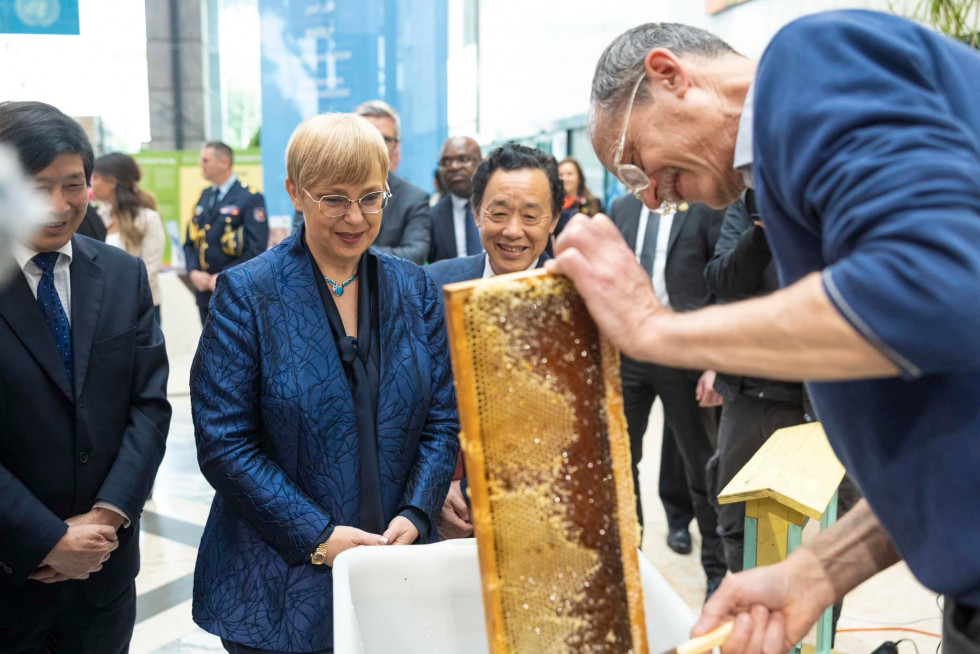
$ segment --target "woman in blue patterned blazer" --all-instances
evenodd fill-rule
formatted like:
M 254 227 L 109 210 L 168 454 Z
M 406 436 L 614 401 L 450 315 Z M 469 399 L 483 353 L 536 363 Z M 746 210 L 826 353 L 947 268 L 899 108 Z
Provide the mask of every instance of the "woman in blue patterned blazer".
M 387 150 L 379 132 L 359 116 L 329 113 L 310 119 L 296 128 L 287 149 L 287 189 L 297 210 L 304 212 L 305 227 L 271 250 L 220 275 L 191 375 L 193 415 L 201 470 L 217 491 L 201 545 L 195 573 L 193 613 L 196 623 L 221 637 L 228 652 L 332 652 L 332 560 L 351 547 L 410 544 L 424 538 L 445 497 L 458 454 L 458 428 L 443 311 L 435 286 L 416 264 L 371 249 L 390 195 L 385 185 L 388 169 Z

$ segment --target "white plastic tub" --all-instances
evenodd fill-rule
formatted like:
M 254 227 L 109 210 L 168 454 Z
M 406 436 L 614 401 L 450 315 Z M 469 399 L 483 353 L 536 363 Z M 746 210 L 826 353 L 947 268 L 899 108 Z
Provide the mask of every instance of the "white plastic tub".
M 334 567 L 334 617 L 335 651 L 339 654 L 477 654 L 488 652 L 476 543 L 474 539 L 463 539 L 431 545 L 404 547 L 364 547 L 348 550 L 336 559 Z M 639 555 L 644 594 L 649 649 L 652 654 L 668 650 L 685 641 L 696 618 L 693 613 L 644 556 Z

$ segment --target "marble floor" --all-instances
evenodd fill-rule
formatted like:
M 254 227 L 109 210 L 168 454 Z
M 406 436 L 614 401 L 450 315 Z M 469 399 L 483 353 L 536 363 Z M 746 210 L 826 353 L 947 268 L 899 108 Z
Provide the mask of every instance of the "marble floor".
M 171 358 L 170 392 L 174 413 L 167 451 L 156 482 L 153 497 L 144 508 L 141 542 L 143 568 L 137 580 L 138 601 L 137 620 L 131 651 L 135 654 L 192 654 L 224 651 L 217 638 L 198 628 L 191 619 L 192 582 L 196 551 L 207 516 L 213 492 L 200 473 L 196 461 L 187 380 L 199 330 L 196 308 L 187 292 L 174 276 L 161 279 L 164 295 L 163 323 Z M 902 563 L 860 586 L 845 599 L 836 650 L 853 654 L 870 652 L 886 640 L 907 640 L 899 645 L 900 654 L 932 654 L 938 650 L 941 612 L 935 595 L 920 586 Z M 642 497 L 648 522 L 644 537 L 643 552 L 694 611 L 698 611 L 704 599 L 705 579 L 697 557 L 698 537 L 694 529 L 695 554 L 683 556 L 673 553 L 665 545 L 666 523 L 657 493 L 662 413 L 659 402 L 654 407 L 644 446 L 645 455 L 639 466 Z M 804 541 L 816 532 L 812 523 L 804 533 Z M 912 629 L 923 633 L 895 629 Z

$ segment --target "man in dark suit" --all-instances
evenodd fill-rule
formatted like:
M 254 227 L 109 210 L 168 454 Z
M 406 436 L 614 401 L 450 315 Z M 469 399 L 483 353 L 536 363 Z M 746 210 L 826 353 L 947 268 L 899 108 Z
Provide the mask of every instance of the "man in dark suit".
M 428 266 L 427 271 L 439 288 L 448 283 L 484 278 L 541 267 L 548 258 L 545 249 L 560 217 L 564 196 L 563 185 L 558 175 L 557 161 L 549 154 L 522 145 L 508 144 L 493 151 L 478 167 L 472 177 L 472 198 L 484 252 L 470 256 L 446 259 Z M 473 526 L 465 496 L 465 482 L 460 456 L 455 477 L 436 525 L 441 539 L 466 537 L 472 534 Z
M 99 241 L 105 241 L 107 232 L 106 227 L 95 207 L 90 204 L 81 223 L 76 231 L 76 234 L 89 237 Z
M 372 123 L 381 133 L 388 149 L 390 166 L 387 182 L 392 197 L 384 211 L 384 215 L 379 233 L 374 246 L 383 251 L 423 265 L 429 253 L 431 218 L 428 197 L 426 192 L 394 174 L 400 162 L 400 117 L 394 108 L 381 100 L 371 100 L 360 105 L 353 111 Z
M 171 413 L 165 394 L 168 366 L 163 337 L 154 320 L 152 300 L 144 264 L 122 250 L 74 234 L 85 214 L 94 153 L 80 125 L 53 107 L 37 102 L 0 103 L 0 143 L 13 147 L 36 187 L 48 195 L 51 216 L 29 242 L 13 246 L 21 271 L 0 290 L 0 534 L 0 650 L 7 654 L 66 651 L 114 653 L 127 651 L 135 620 L 135 579 L 139 566 L 139 518 L 163 454 Z
M 194 215 L 188 222 L 184 246 L 186 270 L 195 294 L 203 326 L 207 315 L 209 302 L 214 289 L 217 276 L 221 271 L 248 260 L 266 250 L 269 238 L 269 230 L 263 196 L 240 181 L 233 171 L 233 151 L 225 143 L 207 142 L 201 150 L 201 167 L 203 176 L 213 184 L 202 193 L 195 207 Z
M 432 217 L 431 242 L 428 259 L 430 263 L 459 256 L 471 256 L 483 252 L 479 231 L 470 205 L 471 181 L 481 158 L 481 150 L 476 141 L 468 137 L 452 137 L 444 143 L 439 162 L 439 172 L 449 192 L 431 209 Z
M 705 414 L 699 404 L 711 405 L 713 372 L 704 373 L 641 362 L 622 356 L 622 369 L 624 407 L 631 444 L 634 481 L 637 495 L 638 513 L 642 524 L 637 465 L 642 457 L 642 442 L 653 402 L 659 395 L 663 403 L 667 437 L 673 434 L 673 443 L 668 443 L 667 454 L 662 462 L 662 473 L 671 471 L 671 462 L 682 461 L 693 510 L 702 538 L 701 561 L 708 579 L 708 595 L 717 588 L 726 572 L 721 543 L 716 531 L 717 521 L 715 510 L 707 495 L 705 467 L 713 452 Z M 724 213 L 702 205 L 693 205 L 689 210 L 661 215 L 648 209 L 636 198 L 628 194 L 612 203 L 610 216 L 653 280 L 653 286 L 660 300 L 677 312 L 701 308 L 713 302 L 703 276 L 704 267 L 713 255 Z M 687 531 L 686 524 L 669 524 L 670 532 Z M 672 456 L 670 445 L 674 445 L 679 456 Z

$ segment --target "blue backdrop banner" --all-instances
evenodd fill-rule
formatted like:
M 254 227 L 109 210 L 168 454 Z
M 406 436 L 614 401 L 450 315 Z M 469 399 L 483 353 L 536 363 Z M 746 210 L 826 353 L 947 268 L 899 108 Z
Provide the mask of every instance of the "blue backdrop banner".
M 261 29 L 262 117 L 261 142 L 265 197 L 270 218 L 291 216 L 294 210 L 284 189 L 285 173 L 284 153 L 291 132 L 302 120 L 323 112 L 349 112 L 365 100 L 382 99 L 400 112 L 402 160 L 396 174 L 429 191 L 440 148 L 447 135 L 447 0 L 259 0 Z
M 27 34 L 47 34 L 76 35 L 80 33 L 78 0 L 3 0 L 0 4 L 0 33 Z

